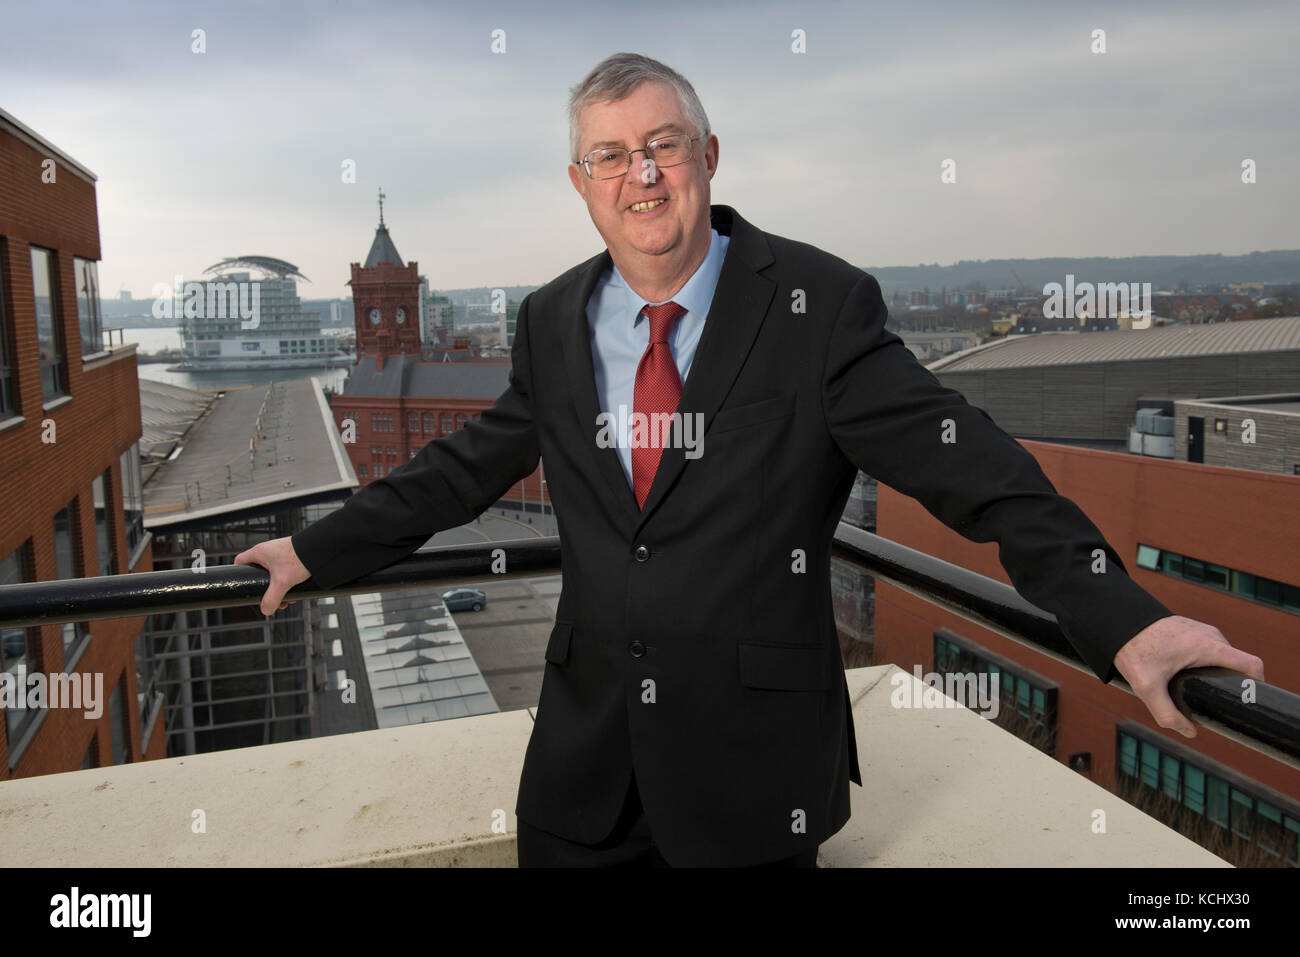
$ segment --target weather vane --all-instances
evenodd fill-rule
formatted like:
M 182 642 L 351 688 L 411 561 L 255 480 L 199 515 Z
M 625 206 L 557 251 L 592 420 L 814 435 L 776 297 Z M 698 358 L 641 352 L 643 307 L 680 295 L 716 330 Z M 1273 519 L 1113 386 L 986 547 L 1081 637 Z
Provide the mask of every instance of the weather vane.
M 383 202 L 385 195 L 381 186 L 378 192 L 379 214 L 379 224 L 382 228 L 384 226 L 383 213 Z

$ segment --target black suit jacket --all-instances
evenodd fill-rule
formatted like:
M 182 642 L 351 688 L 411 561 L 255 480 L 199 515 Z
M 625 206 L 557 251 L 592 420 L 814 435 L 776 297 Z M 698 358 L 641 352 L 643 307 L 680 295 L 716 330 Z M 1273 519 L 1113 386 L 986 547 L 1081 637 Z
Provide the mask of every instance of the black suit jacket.
M 678 410 L 704 414 L 703 456 L 689 460 L 681 447 L 665 449 L 645 506 L 638 509 L 615 450 L 596 445 L 599 415 L 585 305 L 610 255 L 605 251 L 530 294 L 520 306 L 509 387 L 489 410 L 355 495 L 345 507 L 293 536 L 295 548 L 316 581 L 327 588 L 401 559 L 438 531 L 470 521 L 543 460 L 561 537 L 563 585 L 515 811 L 523 821 L 571 840 L 593 844 L 612 832 L 632 771 L 661 853 L 674 865 L 742 865 L 791 855 L 824 841 L 849 819 L 849 780 L 862 784 L 828 585 L 832 536 L 859 468 L 919 501 L 943 523 L 975 542 L 999 541 L 999 557 L 1020 594 L 1057 616 L 1066 635 L 1102 680 L 1113 678 L 1112 657 L 1121 645 L 1169 610 L 1129 579 L 1118 556 L 1078 507 L 1058 494 L 1030 454 L 957 392 L 942 386 L 889 331 L 879 284 L 862 270 L 815 247 L 759 231 L 727 206 L 712 207 L 713 225 L 732 239 Z M 1109 572 L 1092 574 L 1092 549 L 1105 550 Z M 956 443 L 941 441 L 947 419 L 955 423 Z

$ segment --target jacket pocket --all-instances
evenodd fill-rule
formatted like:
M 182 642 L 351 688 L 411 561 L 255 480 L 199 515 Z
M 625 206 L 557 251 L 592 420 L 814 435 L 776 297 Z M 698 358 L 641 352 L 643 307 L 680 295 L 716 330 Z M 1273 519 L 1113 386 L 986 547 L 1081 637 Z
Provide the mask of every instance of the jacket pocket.
M 795 410 L 796 396 L 792 393 L 744 405 L 718 410 L 705 434 L 711 436 L 723 432 L 771 421 L 783 419 L 793 414 Z
M 801 645 L 742 641 L 738 644 L 740 681 L 743 686 L 758 689 L 805 691 L 826 691 L 830 686 L 825 649 L 819 645 Z
M 545 660 L 557 664 L 564 664 L 567 660 L 570 646 L 572 627 L 571 622 L 562 622 L 557 620 L 550 635 L 545 654 Z

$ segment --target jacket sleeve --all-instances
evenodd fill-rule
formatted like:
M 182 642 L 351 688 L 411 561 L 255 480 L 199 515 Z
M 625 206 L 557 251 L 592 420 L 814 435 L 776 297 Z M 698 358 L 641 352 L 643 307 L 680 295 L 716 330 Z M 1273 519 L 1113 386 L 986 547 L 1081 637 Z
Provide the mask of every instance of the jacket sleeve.
M 945 525 L 974 542 L 998 541 L 1000 561 L 1017 591 L 1031 603 L 1055 615 L 1067 640 L 1104 683 L 1119 675 L 1112 665 L 1115 653 L 1144 627 L 1173 613 L 1131 579 L 1117 554 L 1076 503 L 1058 494 L 1031 454 L 960 393 L 941 384 L 885 326 L 887 311 L 877 280 L 865 274 L 847 296 L 830 335 L 822 375 L 823 409 L 829 431 L 842 453 L 867 474 L 916 500 Z M 1093 573 L 1093 549 L 1105 552 L 1104 572 Z
M 327 589 L 387 566 L 414 552 L 434 533 L 466 523 L 487 509 L 517 482 L 534 471 L 540 457 L 531 404 L 531 372 L 526 318 L 531 294 L 520 304 L 508 386 L 494 405 L 453 433 L 429 442 L 413 459 L 357 492 L 339 509 L 291 536 L 294 549 L 317 583 Z

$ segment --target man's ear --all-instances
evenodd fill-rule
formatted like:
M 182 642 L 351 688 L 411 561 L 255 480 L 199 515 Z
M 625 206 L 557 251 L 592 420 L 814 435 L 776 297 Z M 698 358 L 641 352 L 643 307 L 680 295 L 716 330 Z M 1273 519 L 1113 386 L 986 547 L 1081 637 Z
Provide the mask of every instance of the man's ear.
M 719 141 L 716 134 L 711 134 L 706 144 L 705 153 L 705 165 L 709 180 L 711 180 L 716 172 L 719 158 Z
M 577 164 L 570 163 L 568 167 L 568 171 L 570 180 L 575 189 L 586 202 L 586 179 L 584 175 Z

